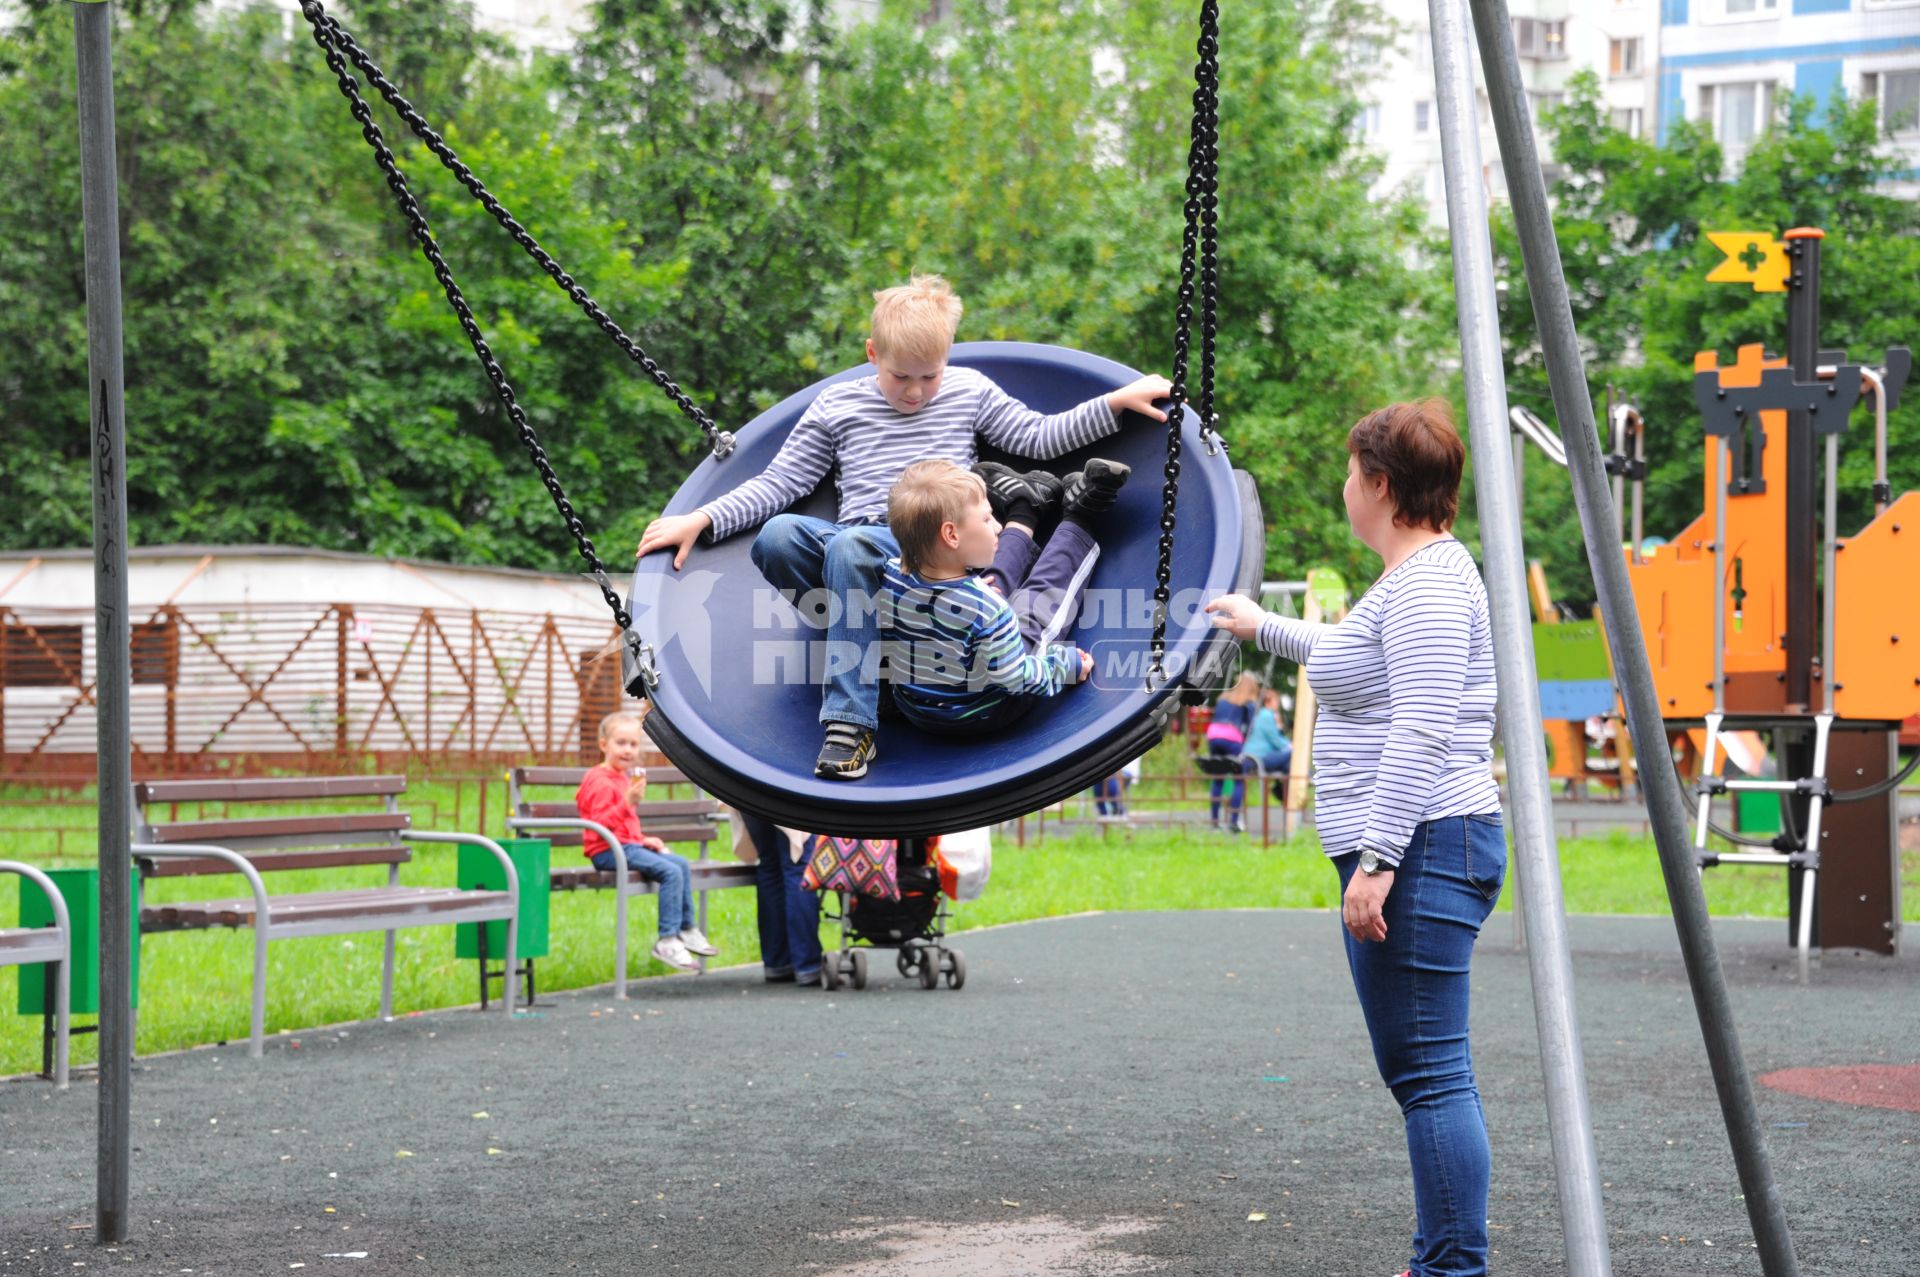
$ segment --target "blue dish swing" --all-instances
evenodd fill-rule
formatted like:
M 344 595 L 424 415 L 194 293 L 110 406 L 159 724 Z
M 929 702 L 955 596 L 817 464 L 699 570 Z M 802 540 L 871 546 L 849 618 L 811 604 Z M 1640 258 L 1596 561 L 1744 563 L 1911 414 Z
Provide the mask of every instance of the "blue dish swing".
M 783 607 L 749 559 L 752 530 L 694 549 L 676 573 L 670 553 L 650 555 L 636 566 L 629 601 L 634 629 L 649 649 L 643 687 L 652 704 L 646 729 L 670 760 L 702 788 L 742 809 L 793 827 L 845 835 L 911 837 L 971 828 L 1027 814 L 1112 774 L 1159 738 L 1184 691 L 1205 693 L 1230 655 L 1233 640 L 1210 625 L 1203 604 L 1220 593 L 1257 591 L 1264 560 L 1262 521 L 1253 484 L 1188 410 L 1184 424 L 1163 680 L 1150 679 L 1149 632 L 1160 537 L 1161 488 L 1153 483 L 1167 457 L 1164 426 L 1137 417 L 1089 448 L 1043 463 L 1065 474 L 1097 454 L 1129 464 L 1136 474 L 1100 527 L 1102 550 L 1073 642 L 1096 656 L 1095 679 L 1038 705 L 1013 728 L 985 737 L 934 736 L 899 720 L 881 722 L 875 761 L 866 777 L 853 783 L 819 778 L 812 772 L 821 741 L 818 658 L 807 659 L 820 632 Z M 963 343 L 953 348 L 951 363 L 980 370 L 1017 399 L 1042 412 L 1057 412 L 1135 380 L 1139 374 L 1111 360 L 1065 348 L 1021 343 Z M 665 513 L 688 513 L 762 471 L 822 386 L 873 373 L 865 366 L 843 372 L 785 399 L 738 431 L 733 453 L 703 461 L 676 494 Z M 830 519 L 836 514 L 831 480 L 794 510 Z

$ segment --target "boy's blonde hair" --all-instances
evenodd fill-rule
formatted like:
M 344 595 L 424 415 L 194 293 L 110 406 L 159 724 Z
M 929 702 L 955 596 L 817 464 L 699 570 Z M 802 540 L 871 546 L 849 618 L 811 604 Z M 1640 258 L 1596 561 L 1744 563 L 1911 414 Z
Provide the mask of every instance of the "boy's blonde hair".
M 597 739 L 603 745 L 610 737 L 617 722 L 629 721 L 640 727 L 649 707 L 644 701 L 639 709 L 621 709 L 605 715 L 601 720 L 598 727 Z
M 947 460 L 925 460 L 908 465 L 890 491 L 888 525 L 900 548 L 902 564 L 908 571 L 919 573 L 939 544 L 942 525 L 949 522 L 959 523 L 978 502 L 986 497 L 986 486 L 980 476 Z
M 920 359 L 944 358 L 952 344 L 965 307 L 944 278 L 936 274 L 914 275 L 908 284 L 875 292 L 870 334 L 877 353 Z

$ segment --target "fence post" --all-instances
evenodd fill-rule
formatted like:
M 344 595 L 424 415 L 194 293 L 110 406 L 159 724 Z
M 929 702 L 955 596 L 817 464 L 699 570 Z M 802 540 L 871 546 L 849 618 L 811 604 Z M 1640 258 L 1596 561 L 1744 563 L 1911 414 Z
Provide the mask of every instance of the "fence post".
M 339 765 L 344 765 L 348 748 L 348 685 L 350 676 L 348 666 L 348 633 L 351 617 L 351 606 L 335 604 L 333 608 L 336 620 L 335 748 Z

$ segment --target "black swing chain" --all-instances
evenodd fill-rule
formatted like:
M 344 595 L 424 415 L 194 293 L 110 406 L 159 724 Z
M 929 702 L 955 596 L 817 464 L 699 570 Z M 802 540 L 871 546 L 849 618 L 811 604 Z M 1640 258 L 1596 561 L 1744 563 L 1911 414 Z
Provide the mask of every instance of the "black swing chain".
M 303 0 L 301 7 L 350 107 L 401 210 L 483 367 L 495 393 L 511 419 L 529 455 L 629 644 L 633 643 L 630 617 L 614 588 L 585 528 L 564 492 L 544 450 L 481 331 L 444 258 L 427 222 L 353 77 L 336 41 L 344 34 L 315 0 Z
M 1183 410 L 1188 398 L 1187 375 L 1194 312 L 1196 255 L 1199 259 L 1199 294 L 1201 305 L 1201 352 L 1199 396 L 1196 404 L 1203 436 L 1211 442 L 1218 427 L 1213 398 L 1218 306 L 1217 210 L 1218 170 L 1218 6 L 1215 0 L 1202 0 L 1186 190 L 1184 230 L 1168 422 L 1168 445 L 1163 493 L 1151 643 L 1150 686 L 1165 681 L 1164 655 L 1171 596 L 1172 556 L 1181 463 Z
M 734 449 L 734 435 L 718 429 L 712 420 L 657 363 L 606 313 L 577 282 L 502 205 L 419 112 L 395 87 L 337 19 L 323 13 L 320 19 L 327 27 L 330 40 L 364 75 L 396 113 L 467 190 L 597 326 L 672 399 L 684 415 L 702 430 L 715 456 L 724 457 Z M 303 9 L 321 10 L 318 2 L 303 2 Z

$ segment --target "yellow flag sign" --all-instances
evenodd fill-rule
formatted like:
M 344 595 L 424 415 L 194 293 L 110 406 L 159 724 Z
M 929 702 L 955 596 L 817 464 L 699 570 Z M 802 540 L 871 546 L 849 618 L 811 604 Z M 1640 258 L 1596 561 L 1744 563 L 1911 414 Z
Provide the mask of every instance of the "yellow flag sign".
M 1756 292 L 1785 292 L 1790 266 L 1784 246 L 1776 241 L 1771 233 L 1758 231 L 1709 231 L 1706 238 L 1725 255 L 1725 259 L 1706 277 L 1708 282 L 1733 283 L 1750 283 Z

